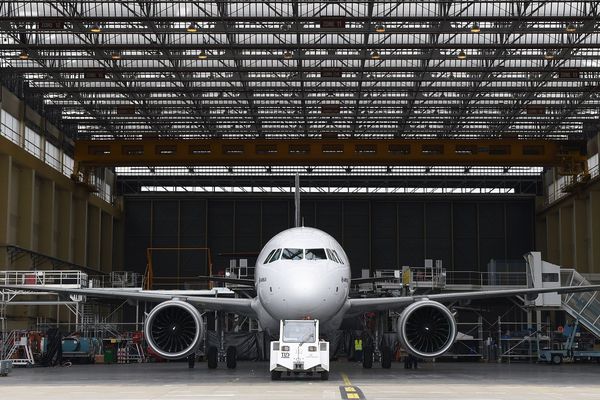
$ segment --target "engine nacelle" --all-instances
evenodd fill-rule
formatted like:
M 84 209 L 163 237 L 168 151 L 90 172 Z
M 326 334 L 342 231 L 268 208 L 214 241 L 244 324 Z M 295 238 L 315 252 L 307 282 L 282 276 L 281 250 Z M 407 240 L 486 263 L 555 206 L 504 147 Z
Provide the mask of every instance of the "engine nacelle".
M 186 302 L 178 300 L 170 300 L 159 304 L 151 310 L 146 319 L 145 324 L 145 334 L 148 344 L 155 353 L 166 359 L 178 359 L 186 357 L 196 351 L 200 343 L 203 336 L 204 326 L 200 313 L 194 306 Z
M 455 319 L 451 311 L 445 306 L 438 302 L 427 300 L 422 300 L 411 304 L 403 311 L 398 320 L 398 333 L 400 342 L 408 353 L 420 358 L 432 358 L 439 357 L 450 349 L 455 340 L 457 332 L 457 327 Z

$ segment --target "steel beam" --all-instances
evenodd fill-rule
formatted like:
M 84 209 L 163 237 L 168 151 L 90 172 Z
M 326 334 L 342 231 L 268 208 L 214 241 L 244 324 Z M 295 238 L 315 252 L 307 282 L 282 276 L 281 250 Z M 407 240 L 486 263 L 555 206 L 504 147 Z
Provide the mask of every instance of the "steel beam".
M 581 143 L 564 141 L 499 139 L 493 140 L 461 140 L 349 139 L 345 140 L 331 139 L 317 139 L 279 140 L 257 139 L 252 141 L 237 139 L 176 140 L 168 139 L 147 139 L 143 140 L 87 141 L 75 141 L 75 159 L 81 169 L 102 166 L 249 165 L 417 165 L 562 166 L 570 165 L 581 172 L 586 170 L 587 160 Z

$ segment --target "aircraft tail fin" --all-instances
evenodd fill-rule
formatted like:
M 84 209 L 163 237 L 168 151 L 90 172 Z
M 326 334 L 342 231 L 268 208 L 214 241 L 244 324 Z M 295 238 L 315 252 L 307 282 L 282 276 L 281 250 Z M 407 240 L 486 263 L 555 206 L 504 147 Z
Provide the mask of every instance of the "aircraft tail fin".
M 294 196 L 295 212 L 295 227 L 300 227 L 300 215 L 301 217 L 300 208 L 300 191 L 299 174 L 295 174 L 295 192 Z

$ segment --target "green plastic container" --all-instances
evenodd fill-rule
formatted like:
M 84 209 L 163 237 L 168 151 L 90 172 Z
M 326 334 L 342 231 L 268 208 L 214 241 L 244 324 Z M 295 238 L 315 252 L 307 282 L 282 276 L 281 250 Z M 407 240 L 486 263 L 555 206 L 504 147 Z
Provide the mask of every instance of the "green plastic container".
M 114 349 L 110 348 L 112 349 L 105 349 L 104 352 L 104 363 L 106 364 L 110 364 L 115 363 L 115 354 Z

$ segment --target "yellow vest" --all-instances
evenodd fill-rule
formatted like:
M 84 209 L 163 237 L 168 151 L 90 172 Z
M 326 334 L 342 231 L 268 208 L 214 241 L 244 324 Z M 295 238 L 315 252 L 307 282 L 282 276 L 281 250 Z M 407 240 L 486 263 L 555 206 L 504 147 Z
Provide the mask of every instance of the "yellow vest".
M 360 339 L 355 339 L 354 344 L 356 352 L 357 351 L 362 351 L 362 340 Z

